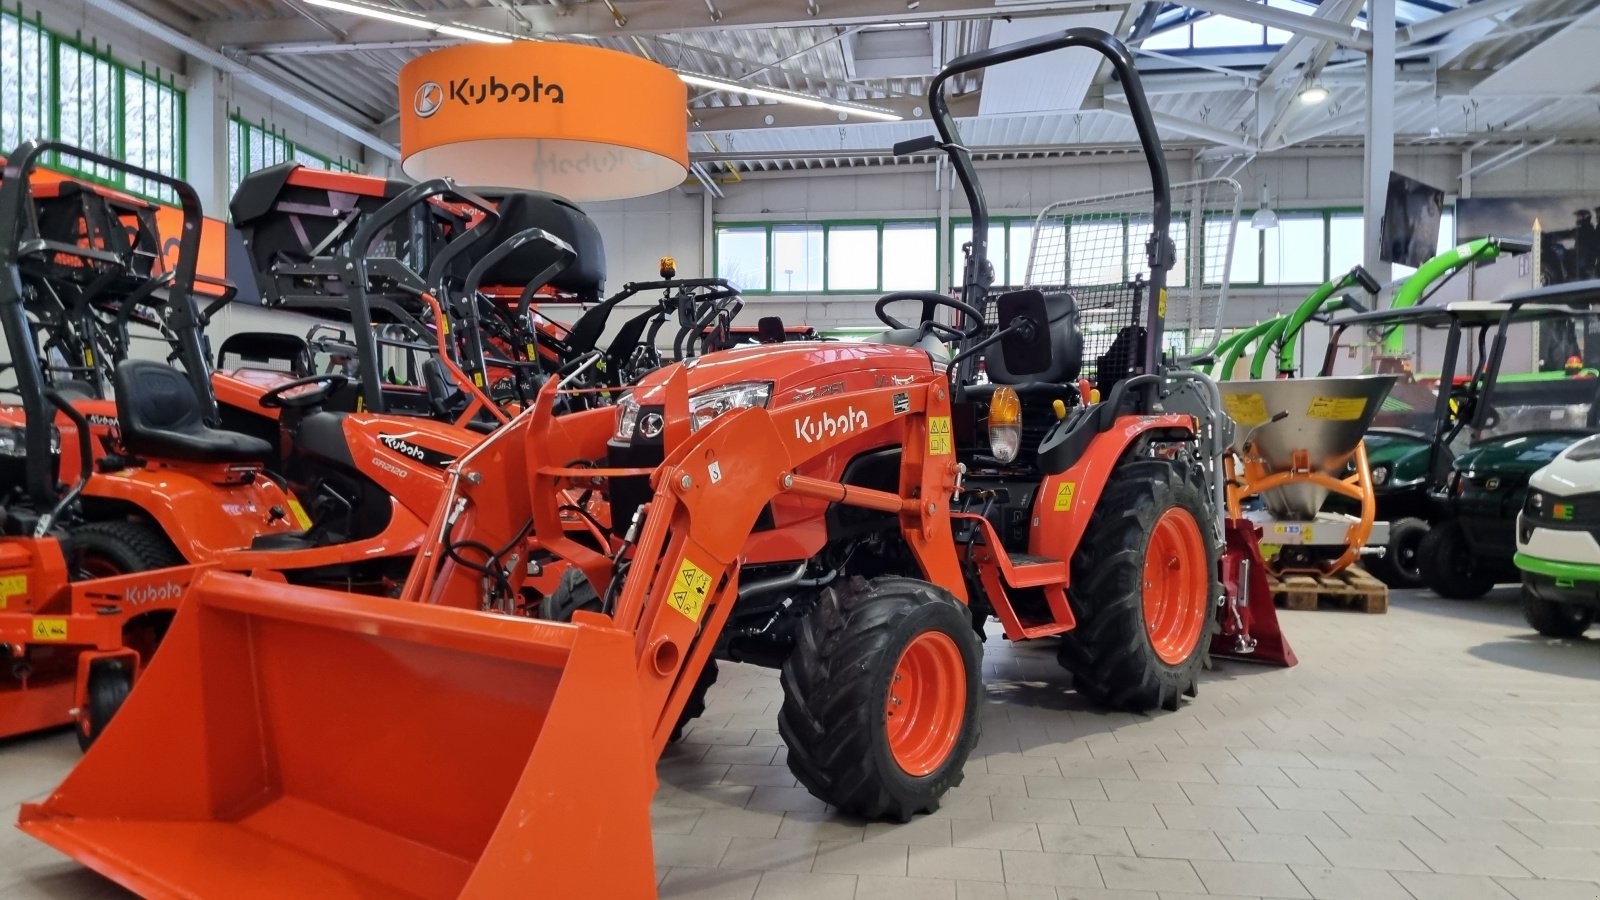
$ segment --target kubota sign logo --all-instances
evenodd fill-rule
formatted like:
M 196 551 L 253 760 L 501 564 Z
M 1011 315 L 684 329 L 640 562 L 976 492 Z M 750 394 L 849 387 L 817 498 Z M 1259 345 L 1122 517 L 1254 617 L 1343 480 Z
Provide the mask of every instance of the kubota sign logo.
M 182 596 L 184 586 L 171 582 L 167 582 L 159 585 L 146 585 L 130 587 L 124 591 L 123 598 L 127 603 L 137 606 L 175 600 Z
M 863 411 L 855 410 L 852 405 L 835 417 L 825 413 L 816 417 L 809 415 L 802 419 L 795 421 L 796 438 L 810 443 L 851 433 L 869 426 L 868 415 Z
M 428 81 L 419 86 L 414 95 L 414 111 L 419 118 L 428 118 L 435 114 L 443 106 L 444 94 L 443 88 L 436 82 Z
M 414 96 L 413 110 L 421 118 L 430 118 L 448 103 L 455 103 L 464 106 L 478 106 L 486 103 L 507 104 L 541 103 L 564 104 L 565 98 L 564 88 L 559 83 L 543 81 L 539 75 L 535 74 L 525 80 L 503 81 L 493 74 L 486 79 L 469 77 L 448 80 L 442 87 L 438 81 L 428 81 L 419 86 Z

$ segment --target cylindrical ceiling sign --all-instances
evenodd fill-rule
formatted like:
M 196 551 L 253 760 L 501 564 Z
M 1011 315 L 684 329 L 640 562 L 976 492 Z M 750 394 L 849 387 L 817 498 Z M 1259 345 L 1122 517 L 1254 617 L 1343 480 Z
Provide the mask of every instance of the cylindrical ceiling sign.
M 469 186 L 543 190 L 584 202 L 650 195 L 681 183 L 688 171 L 686 87 L 671 70 L 642 58 L 610 50 L 552 42 L 518 41 L 500 45 L 469 44 L 437 51 L 412 60 L 401 70 L 399 84 L 402 170 L 416 180 L 447 176 Z

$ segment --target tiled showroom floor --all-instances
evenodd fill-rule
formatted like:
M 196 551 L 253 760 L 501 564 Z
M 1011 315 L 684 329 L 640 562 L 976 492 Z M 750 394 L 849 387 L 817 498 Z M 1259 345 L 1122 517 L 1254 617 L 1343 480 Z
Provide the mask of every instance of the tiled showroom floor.
M 780 698 L 776 672 L 725 665 L 704 720 L 661 761 L 654 848 L 664 898 L 929 900 L 1172 900 L 1202 895 L 1337 900 L 1593 900 L 1600 897 L 1600 640 L 1546 641 L 1522 623 L 1511 588 L 1480 602 L 1460 604 L 1418 594 L 1398 595 L 1386 617 L 1334 612 L 1280 613 L 1302 665 L 1288 671 L 1221 662 L 1181 711 L 1146 717 L 1095 713 L 1070 691 L 1048 645 L 1009 647 L 995 635 L 985 645 L 988 692 L 982 744 L 940 812 L 905 825 L 867 824 L 833 815 L 792 781 L 773 722 Z M 119 890 L 10 828 L 18 802 L 45 793 L 78 757 L 73 738 L 61 734 L 0 744 L 0 898 L 124 897 Z

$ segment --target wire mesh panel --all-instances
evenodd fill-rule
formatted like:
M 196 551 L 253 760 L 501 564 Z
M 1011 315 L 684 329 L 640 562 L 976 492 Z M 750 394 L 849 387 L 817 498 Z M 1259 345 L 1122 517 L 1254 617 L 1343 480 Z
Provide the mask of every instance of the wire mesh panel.
M 1153 193 L 1147 189 L 1059 202 L 1046 207 L 1035 222 L 1024 286 L 1049 290 L 1069 289 L 1079 302 L 1085 377 L 1095 379 L 1101 367 L 1125 368 L 1139 343 L 1131 338 L 1143 325 L 1149 267 L 1146 246 L 1152 227 Z M 1230 178 L 1214 178 L 1173 185 L 1170 235 L 1176 247 L 1176 263 L 1168 275 L 1168 300 L 1165 327 L 1167 352 L 1180 359 L 1207 355 L 1218 343 L 1221 314 L 1229 291 L 1229 273 L 1239 218 L 1240 186 Z

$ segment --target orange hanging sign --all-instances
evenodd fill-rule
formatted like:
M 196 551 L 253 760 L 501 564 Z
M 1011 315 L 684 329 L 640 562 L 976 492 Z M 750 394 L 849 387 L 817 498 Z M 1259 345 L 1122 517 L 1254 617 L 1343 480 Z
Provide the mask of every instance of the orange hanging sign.
M 414 59 L 401 70 L 399 84 L 402 170 L 416 180 L 448 176 L 467 186 L 544 190 L 580 201 L 612 200 L 661 192 L 684 181 L 688 169 L 687 89 L 671 70 L 639 57 L 605 49 L 553 42 L 518 41 L 499 45 L 470 44 L 437 51 Z

